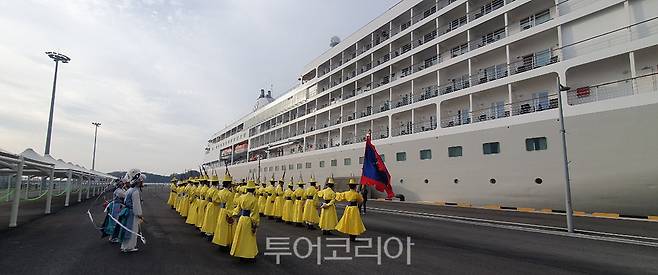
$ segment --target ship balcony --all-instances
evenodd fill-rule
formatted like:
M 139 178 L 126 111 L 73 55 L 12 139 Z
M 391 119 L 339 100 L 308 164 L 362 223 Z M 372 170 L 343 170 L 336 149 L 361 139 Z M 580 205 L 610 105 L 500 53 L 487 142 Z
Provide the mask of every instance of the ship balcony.
M 418 133 L 433 130 L 437 128 L 436 104 L 431 104 L 414 109 L 413 112 L 414 116 L 412 125 L 413 133 Z
M 411 134 L 413 131 L 412 111 L 408 110 L 403 112 L 394 114 L 392 117 L 392 136 L 399 136 Z
M 403 13 L 391 21 L 392 26 L 391 31 L 391 36 L 393 36 L 405 30 L 411 26 L 412 25 L 411 16 L 411 12 L 412 11 L 408 10 Z
M 439 96 L 439 91 L 438 86 L 436 80 L 436 74 L 430 74 L 414 80 L 414 85 L 417 87 L 413 93 L 413 102 L 418 102 L 426 100 L 432 98 Z
M 577 105 L 607 100 L 634 95 L 658 92 L 658 70 L 654 71 L 654 72 L 632 78 L 628 78 L 597 84 L 577 87 L 567 92 L 567 100 L 569 105 Z M 654 65 L 654 68 L 658 69 L 658 66 Z
M 528 54 L 518 57 L 516 61 L 510 63 L 509 67 L 512 75 L 528 71 L 548 65 L 553 64 L 559 62 L 559 58 L 556 52 L 551 49 L 547 49 Z
M 485 25 L 480 28 L 476 28 L 472 31 L 471 35 L 472 39 L 469 43 L 470 51 L 487 46 L 500 40 L 506 37 L 505 27 L 504 26 L 504 20 L 501 16 L 491 20 Z
M 439 17 L 439 30 L 439 34 L 445 34 L 455 30 L 459 28 L 464 25 L 466 25 L 468 21 L 466 13 L 466 3 L 464 3 L 447 12 L 442 16 Z
M 472 1 L 470 4 L 470 11 L 468 15 L 469 21 L 472 21 L 490 13 L 502 7 L 506 4 L 504 0 L 487 0 L 485 1 Z M 507 0 L 511 3 L 512 1 Z
M 414 16 L 412 18 L 412 24 L 415 24 L 421 21 L 435 13 L 441 7 L 434 1 L 424 1 L 420 3 L 413 7 L 413 12 Z
M 524 31 L 549 21 L 556 16 L 555 11 L 555 4 L 550 1 L 533 1 L 508 12 L 508 22 L 510 22 L 508 29 L 510 35 Z M 567 3 L 560 3 L 561 6 Z

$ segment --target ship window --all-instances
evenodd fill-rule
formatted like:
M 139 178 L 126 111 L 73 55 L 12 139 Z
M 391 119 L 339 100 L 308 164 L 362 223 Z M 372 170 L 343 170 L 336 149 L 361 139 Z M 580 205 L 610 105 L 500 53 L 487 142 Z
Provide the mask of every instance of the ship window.
M 319 163 L 319 167 L 325 167 L 325 161 L 320 161 Z M 309 168 L 310 168 L 310 167 L 306 167 Z M 306 165 L 308 166 L 308 164 Z
M 286 166 L 284 165 L 282 165 L 281 168 L 282 171 L 285 171 L 286 170 Z
M 344 165 L 347 166 L 351 165 L 351 158 L 345 158 L 344 161 Z
M 451 146 L 453 147 L 448 147 L 448 156 L 451 157 L 459 157 L 463 155 L 463 150 L 462 146 Z
M 279 169 L 279 167 L 277 165 L 275 168 L 275 171 L 278 171 Z
M 306 162 L 306 168 L 309 169 L 312 167 L 311 163 L 310 162 Z
M 396 161 L 406 161 L 406 152 L 397 152 L 396 155 Z
M 300 170 L 298 169 L 302 169 L 302 164 L 300 163 L 297 164 L 297 169 Z
M 483 154 L 487 155 L 490 154 L 496 154 L 500 153 L 500 147 L 499 142 L 493 142 L 489 143 L 484 143 L 483 146 Z
M 529 151 L 533 151 L 546 150 L 547 148 L 547 141 L 546 137 L 538 137 L 534 138 L 527 138 L 526 141 L 526 150 Z
M 364 162 L 364 157 L 359 157 L 359 164 L 363 164 Z
M 337 166 L 337 161 L 338 160 L 334 159 L 332 160 L 331 161 L 331 166 L 333 167 Z
M 423 149 L 425 150 L 420 150 L 420 159 L 423 160 L 430 160 L 432 157 L 431 150 L 429 149 Z
M 288 166 L 288 170 L 293 170 L 294 169 L 294 165 L 293 164 L 289 164 Z

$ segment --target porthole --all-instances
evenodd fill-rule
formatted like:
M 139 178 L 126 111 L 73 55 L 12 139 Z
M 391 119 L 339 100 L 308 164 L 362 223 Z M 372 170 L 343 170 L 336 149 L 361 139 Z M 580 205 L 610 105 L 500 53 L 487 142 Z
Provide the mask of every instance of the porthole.
M 542 178 L 537 178 L 533 181 L 537 184 L 542 184 L 543 182 Z
M 454 184 L 458 184 L 459 180 L 456 178 L 453 180 Z
M 425 178 L 424 183 L 428 184 L 430 182 L 428 181 L 430 180 L 426 179 Z
M 399 182 L 402 184 L 404 182 L 403 178 L 402 180 L 401 178 Z
M 492 184 L 495 184 L 496 183 L 496 179 L 492 178 L 488 181 Z

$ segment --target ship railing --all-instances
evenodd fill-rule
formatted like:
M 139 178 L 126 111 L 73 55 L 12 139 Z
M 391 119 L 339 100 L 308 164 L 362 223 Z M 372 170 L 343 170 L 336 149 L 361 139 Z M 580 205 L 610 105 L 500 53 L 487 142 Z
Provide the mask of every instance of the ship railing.
M 372 114 L 372 106 L 367 106 L 364 108 L 358 113 L 360 119 L 361 118 L 366 117 Z
M 545 66 L 559 62 L 559 57 L 557 52 L 549 48 L 544 50 L 533 53 L 519 58 L 519 60 L 510 63 L 509 67 L 510 73 L 512 75 L 528 71 Z
M 469 42 L 470 46 L 470 51 L 486 46 L 493 43 L 506 37 L 505 31 L 501 33 L 497 33 L 493 35 L 489 36 L 490 35 L 485 35 L 481 38 Z
M 415 95 L 414 94 L 415 102 L 419 102 L 425 100 L 435 97 L 439 96 L 439 90 L 438 85 L 432 85 L 430 86 L 421 88 L 418 93 L 419 94 Z
M 373 112 L 374 114 L 384 112 L 389 110 L 390 108 L 390 100 L 385 100 L 380 104 L 376 106 L 373 110 Z
M 557 93 L 552 93 L 554 94 L 550 94 L 527 100 L 519 101 L 507 105 L 511 105 L 511 109 L 512 115 L 519 115 L 537 112 L 558 108 L 558 100 Z
M 502 78 L 507 77 L 509 73 L 508 67 L 509 66 L 505 63 L 500 64 L 480 69 L 475 74 L 470 77 L 470 84 L 475 85 L 482 84 L 487 82 L 496 80 Z
M 418 133 L 428 131 L 434 130 L 437 128 L 437 124 L 436 119 L 432 119 L 431 116 L 429 120 L 418 121 L 413 123 L 413 129 L 414 133 Z
M 558 107 L 558 102 L 557 93 L 552 94 L 548 94 L 528 100 L 514 102 L 510 104 L 503 104 L 493 105 L 489 108 L 485 108 L 468 112 L 459 113 L 455 115 L 446 116 L 441 118 L 441 128 L 447 128 L 462 125 L 486 121 L 513 116 L 537 112 L 554 109 Z
M 400 126 L 396 127 L 393 129 L 393 133 L 398 135 L 396 136 L 399 136 L 408 135 L 413 133 L 413 123 L 410 121 L 406 121 L 408 122 L 402 122 L 401 121 Z
M 505 4 L 505 0 L 493 0 L 477 8 L 472 8 L 468 15 L 469 20 L 471 21 L 477 19 L 498 9 L 504 6 Z
M 467 75 L 464 78 L 460 79 L 453 79 L 449 82 L 441 85 L 438 87 L 440 95 L 444 95 L 470 87 L 470 81 Z
M 600 101 L 616 98 L 640 94 L 647 93 L 653 93 L 658 92 L 658 72 L 651 73 L 636 77 L 619 80 L 588 86 L 578 87 L 567 92 L 567 101 L 569 105 L 576 105 Z M 652 66 L 653 69 L 658 71 L 658 66 Z
M 411 104 L 413 100 L 413 95 L 410 93 L 406 93 L 408 94 L 404 94 L 400 95 L 398 100 L 393 103 L 392 108 L 397 108 Z

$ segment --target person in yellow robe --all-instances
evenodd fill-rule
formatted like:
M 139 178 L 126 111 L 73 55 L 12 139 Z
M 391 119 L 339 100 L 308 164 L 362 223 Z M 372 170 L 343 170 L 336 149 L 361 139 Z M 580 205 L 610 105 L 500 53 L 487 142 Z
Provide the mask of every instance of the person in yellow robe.
M 274 217 L 276 218 L 277 222 L 283 222 L 282 217 L 284 202 L 284 189 L 283 191 L 284 180 L 282 177 L 278 182 L 278 186 L 276 187 L 274 191 L 276 196 L 275 198 L 274 209 Z
M 233 236 L 234 228 L 233 224 L 229 222 L 229 218 L 232 214 L 234 193 L 232 189 L 232 177 L 228 174 L 226 174 L 222 181 L 223 188 L 217 193 L 213 199 L 218 205 L 219 212 L 217 218 L 216 225 L 213 236 L 212 243 L 222 246 L 227 247 L 231 245 Z
M 214 230 L 216 226 L 217 218 L 219 211 L 218 204 L 214 200 L 216 193 L 219 192 L 218 186 L 219 182 L 218 176 L 214 175 L 210 178 L 210 186 L 206 193 L 207 204 L 206 209 L 204 215 L 203 224 L 200 230 L 207 236 L 211 236 L 214 234 Z
M 265 210 L 266 202 L 268 197 L 267 192 L 267 183 L 264 179 L 261 185 L 262 186 L 257 189 L 258 199 L 258 207 L 259 213 L 261 217 L 265 216 Z
M 348 183 L 349 190 L 344 192 L 338 193 L 336 196 L 336 201 L 345 201 L 349 204 L 346 207 L 340 220 L 336 226 L 336 230 L 349 235 L 351 240 L 354 241 L 356 236 L 360 235 L 367 230 L 363 224 L 358 206 L 363 200 L 362 196 L 356 189 L 358 185 L 354 179 L 351 177 Z
M 203 176 L 201 182 L 201 187 L 199 191 L 198 190 L 199 198 L 197 209 L 197 215 L 195 225 L 200 230 L 203 224 L 204 216 L 205 218 L 206 207 L 208 203 L 208 202 L 206 194 L 209 188 L 209 179 L 207 176 Z
M 276 196 L 275 191 L 276 180 L 274 179 L 274 175 L 270 180 L 270 186 L 266 186 L 265 192 L 267 195 L 265 205 L 265 210 L 264 212 L 267 217 L 268 215 L 268 219 L 273 219 L 274 217 L 274 205 Z
M 182 201 L 181 202 L 181 216 L 185 218 L 188 216 L 189 206 L 190 208 L 190 202 L 193 198 L 192 199 L 191 191 L 193 190 L 195 182 L 196 182 L 196 178 L 192 178 L 188 181 L 188 185 L 184 188 L 184 197 Z
M 284 201 L 282 213 L 282 220 L 289 224 L 293 222 L 293 217 L 294 205 L 295 197 L 293 196 L 294 190 L 293 192 L 293 187 L 294 185 L 292 179 L 291 180 L 287 185 L 287 189 L 284 192 Z
M 190 201 L 186 221 L 187 224 L 191 224 L 194 225 L 196 221 L 197 214 L 198 214 L 197 210 L 199 201 L 199 197 L 198 192 L 201 188 L 200 183 L 200 178 L 195 181 L 195 182 L 189 193 L 190 197 Z
M 309 185 L 304 192 L 305 202 L 304 202 L 302 218 L 308 229 L 315 229 L 315 225 L 319 223 L 319 217 L 316 205 L 318 200 L 318 191 L 316 187 L 316 181 L 312 176 L 309 181 Z
M 255 258 L 258 253 L 258 248 L 256 236 L 256 231 L 259 224 L 260 217 L 258 213 L 258 201 L 254 194 L 256 187 L 254 180 L 250 180 L 244 189 L 248 192 L 236 203 L 237 206 L 233 213 L 233 220 L 237 219 L 237 224 L 235 228 L 235 233 L 232 244 L 230 255 L 237 257 L 251 259 Z
M 321 192 L 321 199 L 323 202 L 321 206 L 321 210 L 319 222 L 319 227 L 321 228 L 323 235 L 329 235 L 332 233 L 330 231 L 335 229 L 337 222 L 337 216 L 335 202 L 336 193 L 333 191 L 334 183 L 335 185 L 334 179 L 330 177 L 327 182 L 326 187 Z
M 181 210 L 180 209 L 181 203 L 184 197 L 184 189 L 187 185 L 187 179 L 182 181 L 181 181 L 176 188 L 177 192 L 177 196 L 175 204 L 175 209 L 180 215 Z
M 170 187 L 170 191 L 167 203 L 171 208 L 174 208 L 175 201 L 177 196 L 176 187 L 177 187 L 176 182 L 177 184 L 178 180 L 175 176 L 171 180 Z
M 293 192 L 294 201 L 293 212 L 292 222 L 294 222 L 297 226 L 302 227 L 304 223 L 303 222 L 303 217 L 304 205 L 305 201 L 304 196 L 305 191 L 304 188 L 305 184 L 301 177 L 297 184 L 298 188 Z

